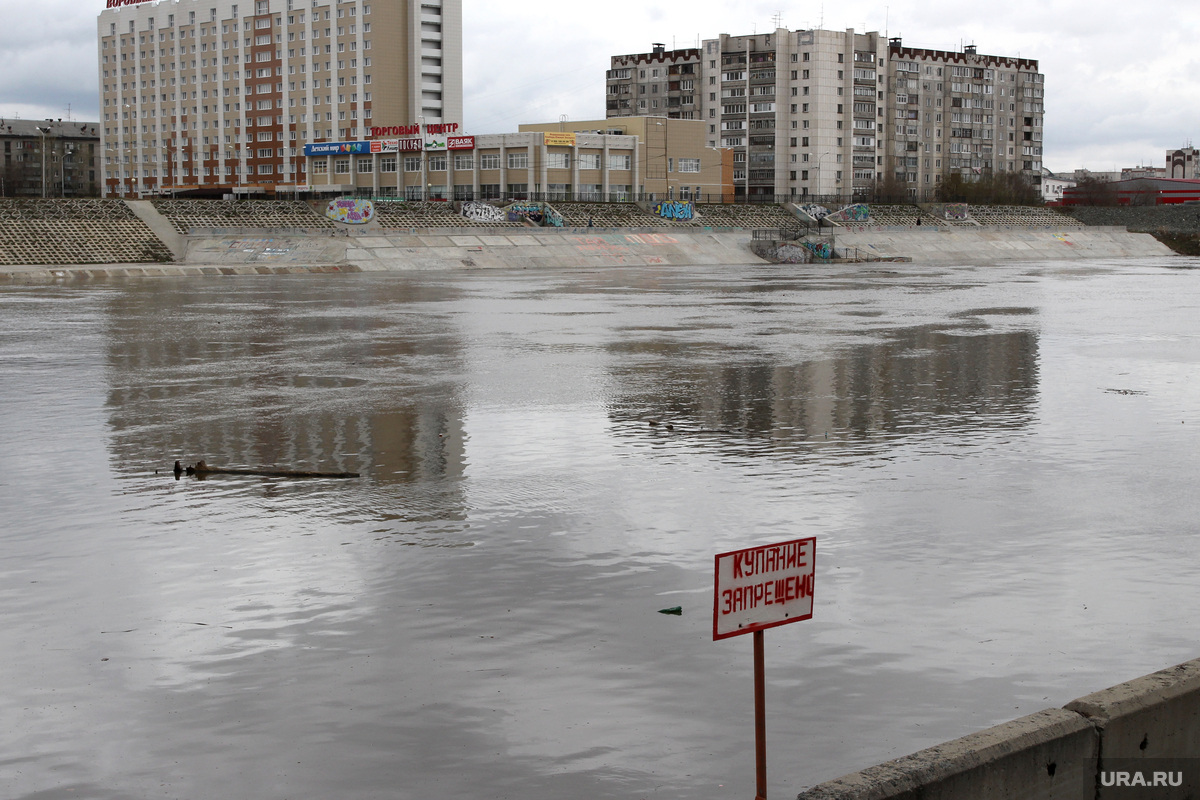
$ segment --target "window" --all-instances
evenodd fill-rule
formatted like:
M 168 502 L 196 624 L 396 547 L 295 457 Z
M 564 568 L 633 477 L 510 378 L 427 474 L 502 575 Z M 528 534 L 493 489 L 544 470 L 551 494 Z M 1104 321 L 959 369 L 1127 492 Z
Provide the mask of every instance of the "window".
M 528 152 L 510 152 L 507 156 L 507 167 L 510 169 L 528 169 Z
M 417 157 L 404 157 L 404 168 L 405 172 L 421 172 L 421 159 L 418 155 Z
M 546 167 L 552 169 L 570 169 L 570 153 L 556 153 L 552 152 L 547 154 L 547 158 Z
M 582 154 L 577 156 L 577 162 L 579 170 L 599 170 L 601 167 L 601 154 Z
M 350 174 L 350 158 L 340 158 L 335 160 L 335 167 L 334 172 L 337 174 Z
M 382 156 L 380 159 L 380 173 L 393 173 L 397 172 L 397 158 L 394 156 Z
M 626 171 L 631 169 L 631 155 L 626 155 L 610 154 L 608 160 L 608 168 L 610 171 L 615 170 L 621 171 L 622 170 Z
M 429 155 L 428 167 L 430 171 L 435 171 L 444 172 L 447 168 L 447 157 L 443 154 L 438 155 Z
M 464 155 L 454 155 L 454 168 L 456 171 L 471 170 L 473 169 L 473 155 L 469 154 Z
M 680 173 L 699 173 L 701 170 L 701 159 L 697 158 L 680 158 L 678 161 L 678 169 Z
M 357 172 L 361 174 L 369 174 L 373 172 L 373 159 L 370 157 L 361 157 L 357 159 Z
M 500 169 L 500 154 L 481 154 L 479 159 L 481 170 L 496 170 Z M 499 196 L 497 187 L 497 197 Z

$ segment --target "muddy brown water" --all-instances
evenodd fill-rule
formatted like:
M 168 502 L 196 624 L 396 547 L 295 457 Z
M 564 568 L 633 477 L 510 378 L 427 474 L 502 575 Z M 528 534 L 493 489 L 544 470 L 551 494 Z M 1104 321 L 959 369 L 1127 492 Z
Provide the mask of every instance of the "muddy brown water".
M 767 633 L 769 778 L 774 797 L 1198 656 L 1193 615 L 1200 597 L 1198 466 L 1200 420 L 1200 261 L 1176 260 L 938 268 L 725 267 L 117 281 L 89 286 L 0 287 L 0 547 L 0 720 L 0 796 L 21 800 L 245 797 L 272 800 L 408 798 L 745 798 L 754 790 L 751 641 L 712 642 L 713 554 L 806 535 L 818 537 L 815 619 Z M 170 465 L 202 459 L 221 466 L 363 473 L 356 482 L 229 476 L 175 480 Z

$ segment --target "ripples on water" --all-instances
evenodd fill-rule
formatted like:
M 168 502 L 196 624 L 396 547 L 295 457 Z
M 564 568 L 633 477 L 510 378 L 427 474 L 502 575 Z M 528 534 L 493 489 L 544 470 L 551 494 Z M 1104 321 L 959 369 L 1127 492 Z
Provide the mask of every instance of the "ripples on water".
M 772 792 L 785 793 L 1196 656 L 1186 615 L 1198 598 L 1194 553 L 1198 273 L 1140 262 L 888 271 L 719 268 L 151 281 L 0 290 L 0 394 L 7 416 L 0 438 L 0 498 L 5 510 L 0 602 L 5 615 L 0 794 L 12 798 L 251 797 L 740 797 L 753 782 L 750 642 L 711 642 L 712 554 L 803 534 L 819 537 L 817 618 L 767 635 Z M 362 471 L 361 481 L 172 477 L 174 459 L 232 466 Z M 655 613 L 681 604 L 683 618 Z

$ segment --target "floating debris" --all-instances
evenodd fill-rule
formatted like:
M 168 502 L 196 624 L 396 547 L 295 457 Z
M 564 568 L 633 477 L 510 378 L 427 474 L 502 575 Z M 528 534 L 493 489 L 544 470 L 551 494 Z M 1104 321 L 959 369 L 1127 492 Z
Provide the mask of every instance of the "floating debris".
M 683 610 L 681 606 L 660 610 L 658 613 L 668 615 L 682 616 Z
M 184 467 L 179 460 L 175 462 L 173 471 L 177 479 L 184 474 L 201 478 L 213 475 L 228 475 L 295 478 L 319 478 L 348 479 L 361 477 L 360 473 L 342 472 L 338 473 L 271 469 L 233 469 L 208 466 L 202 459 L 193 466 Z

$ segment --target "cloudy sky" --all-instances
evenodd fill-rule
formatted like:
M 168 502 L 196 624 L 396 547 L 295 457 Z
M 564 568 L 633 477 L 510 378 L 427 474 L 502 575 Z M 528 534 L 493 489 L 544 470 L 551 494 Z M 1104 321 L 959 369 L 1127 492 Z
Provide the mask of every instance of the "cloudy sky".
M 841 0 L 827 3 L 721 2 L 702 0 L 681 4 L 626 0 L 609 0 L 601 5 L 562 3 L 509 4 L 482 0 L 464 0 L 465 128 L 473 133 L 513 131 L 519 123 L 604 118 L 604 73 L 611 55 L 648 51 L 655 40 L 683 48 L 720 33 L 741 34 L 774 29 L 776 14 L 784 27 L 888 31 L 912 46 L 952 50 L 974 42 L 982 53 L 1036 58 L 1046 76 L 1045 165 L 1058 172 L 1084 167 L 1097 171 L 1141 164 L 1163 165 L 1166 150 L 1200 138 L 1200 4 L 1190 0 L 1159 0 L 1149 5 L 1108 0 L 1055 0 L 978 3 L 944 0 Z M 97 120 L 96 19 L 104 0 L 0 0 L 0 48 L 6 68 L 0 73 L 0 116 L 29 118 L 64 117 Z

